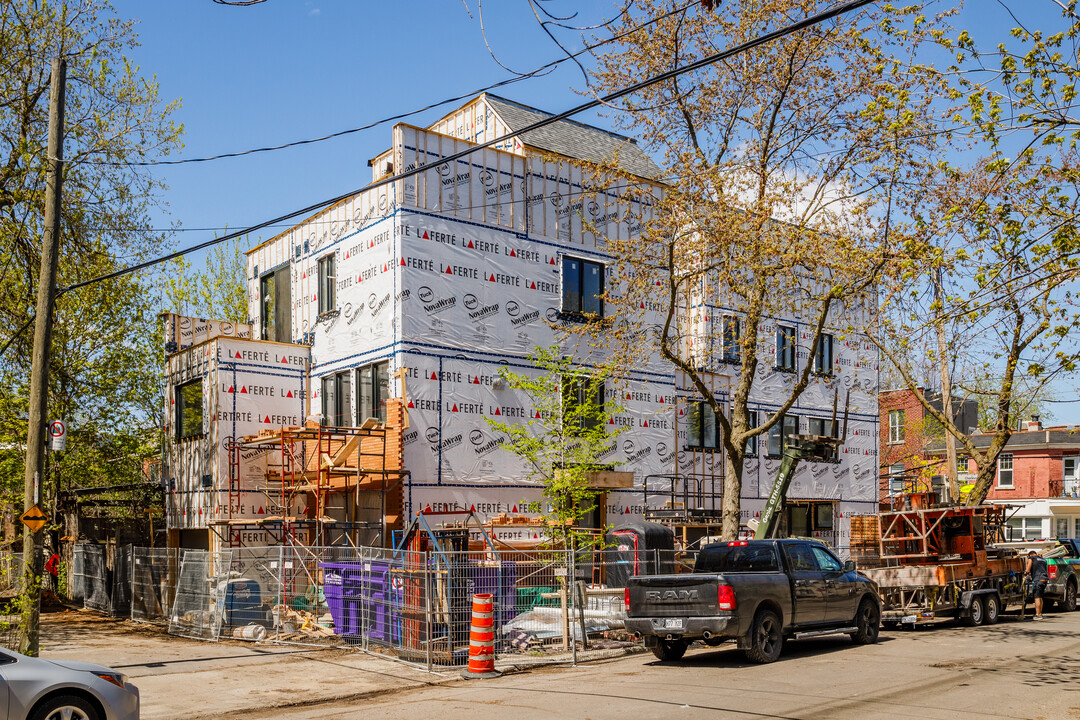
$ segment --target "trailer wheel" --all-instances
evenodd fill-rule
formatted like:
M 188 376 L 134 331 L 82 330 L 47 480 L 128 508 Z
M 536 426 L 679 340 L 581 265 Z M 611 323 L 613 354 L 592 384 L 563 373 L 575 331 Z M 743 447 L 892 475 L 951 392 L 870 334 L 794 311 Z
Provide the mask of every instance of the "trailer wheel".
M 984 621 L 984 607 L 978 598 L 972 598 L 968 614 L 960 619 L 962 624 L 969 627 L 981 625 Z
M 779 658 L 782 649 L 783 639 L 781 624 L 779 617 L 773 612 L 769 610 L 761 610 L 755 617 L 749 632 L 748 645 L 745 650 L 745 654 L 748 660 L 757 663 L 770 663 Z
M 876 603 L 868 598 L 864 598 L 860 604 L 854 620 L 856 631 L 849 635 L 856 644 L 873 644 L 877 642 L 880 622 L 880 611 Z
M 681 659 L 687 650 L 689 643 L 683 640 L 665 640 L 661 639 L 652 649 L 653 654 L 661 661 L 675 661 Z
M 1077 587 L 1075 582 L 1070 580 L 1067 584 L 1063 598 L 1057 602 L 1057 608 L 1062 611 L 1067 612 L 1071 612 L 1077 610 Z
M 990 593 L 979 599 L 983 606 L 984 624 L 989 625 L 997 623 L 1000 615 L 1000 602 L 996 594 Z

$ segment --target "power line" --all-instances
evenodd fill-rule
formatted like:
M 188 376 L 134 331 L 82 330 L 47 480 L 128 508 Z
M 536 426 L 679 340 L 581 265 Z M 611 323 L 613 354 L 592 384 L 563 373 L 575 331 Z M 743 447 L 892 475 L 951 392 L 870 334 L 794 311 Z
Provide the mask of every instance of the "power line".
M 117 166 L 165 166 L 207 162 L 273 151 L 322 142 L 374 128 L 387 123 L 402 120 L 445 105 L 467 99 L 482 93 L 528 79 L 545 75 L 561 64 L 573 60 L 595 49 L 624 38 L 662 20 L 681 12 L 696 4 L 700 0 L 693 0 L 685 5 L 653 18 L 622 33 L 614 35 L 592 45 L 586 45 L 582 50 L 547 63 L 529 72 L 488 85 L 477 90 L 443 100 L 418 109 L 394 115 L 356 127 L 309 139 L 203 157 L 173 160 L 143 161 L 87 161 L 86 164 Z
M 877 0 L 852 0 L 727 49 L 665 72 L 598 98 L 594 98 L 561 113 L 551 115 L 528 125 L 515 132 L 473 145 L 467 149 L 442 158 L 443 165 L 451 163 L 516 136 L 522 136 L 602 105 L 608 105 L 621 98 L 651 86 L 729 58 L 788 35 L 821 23 L 870 4 Z M 365 186 L 277 217 L 170 254 L 62 288 L 59 292 L 63 293 L 140 270 L 268 227 L 346 200 L 366 190 L 373 190 L 426 171 L 427 167 L 422 165 L 389 176 Z
M 870 4 L 877 0 L 852 0 L 772 31 L 725 50 L 665 72 L 599 98 L 592 99 L 570 109 L 527 125 L 515 133 L 494 138 L 441 159 L 444 164 L 454 162 L 478 151 L 503 142 L 510 138 L 542 128 L 599 106 L 608 104 L 653 85 L 732 57 L 791 34 L 814 26 Z M 57 297 L 70 291 L 139 271 L 271 226 L 346 200 L 366 190 L 372 190 L 426 171 L 427 166 L 420 166 L 387 177 L 363 187 L 299 209 L 286 214 L 167 255 L 64 287 L 57 291 Z

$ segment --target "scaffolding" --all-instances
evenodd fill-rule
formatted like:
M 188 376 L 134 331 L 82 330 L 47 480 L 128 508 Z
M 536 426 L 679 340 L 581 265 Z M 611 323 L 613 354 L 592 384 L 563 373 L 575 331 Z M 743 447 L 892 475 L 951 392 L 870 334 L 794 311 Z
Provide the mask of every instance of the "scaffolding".
M 343 544 L 355 546 L 388 543 L 387 495 L 400 488 L 401 479 L 409 472 L 400 468 L 400 459 L 387 458 L 387 426 L 370 418 L 360 427 L 346 427 L 314 425 L 266 430 L 233 443 L 229 446 L 229 518 L 216 522 L 215 532 L 232 547 L 243 545 L 238 539 L 242 530 L 260 529 L 278 544 L 320 546 Z M 266 498 L 267 518 L 235 518 L 240 490 L 243 453 L 257 451 L 264 464 L 258 489 Z M 371 505 L 373 495 L 377 497 L 377 506 Z M 303 509 L 298 510 L 298 500 L 303 500 Z
M 907 508 L 892 512 L 883 512 L 878 515 L 880 558 L 888 564 L 899 563 L 907 565 L 958 562 L 986 564 L 988 545 L 1004 539 L 1005 516 L 1007 508 L 1000 505 L 931 507 L 928 502 L 933 493 L 916 493 L 908 496 L 912 501 Z

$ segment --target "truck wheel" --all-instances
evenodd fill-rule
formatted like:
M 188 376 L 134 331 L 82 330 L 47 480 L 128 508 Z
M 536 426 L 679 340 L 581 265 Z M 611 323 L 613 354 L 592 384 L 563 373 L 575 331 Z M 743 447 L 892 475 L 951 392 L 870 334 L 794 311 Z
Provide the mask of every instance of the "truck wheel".
M 864 598 L 860 604 L 854 620 L 854 626 L 858 629 L 849 635 L 856 644 L 873 644 L 877 642 L 880 622 L 880 611 L 876 603 L 868 598 Z
M 984 620 L 984 609 L 983 605 L 978 598 L 972 598 L 968 615 L 961 618 L 962 624 L 969 627 L 981 625 Z
M 748 643 L 745 652 L 747 659 L 756 663 L 770 663 L 779 658 L 783 642 L 782 627 L 779 617 L 773 612 L 769 610 L 762 610 L 756 615 L 749 631 Z
M 998 621 L 1000 612 L 1000 603 L 996 594 L 989 594 L 982 597 L 980 601 L 983 605 L 984 624 L 989 625 L 995 624 Z
M 660 661 L 673 661 L 681 659 L 686 651 L 689 643 L 682 640 L 659 640 L 656 646 L 651 649 L 653 653 Z
M 1075 611 L 1077 607 L 1077 587 L 1075 583 L 1070 581 L 1066 586 L 1065 592 L 1062 599 L 1057 602 L 1057 608 L 1062 611 L 1067 612 Z

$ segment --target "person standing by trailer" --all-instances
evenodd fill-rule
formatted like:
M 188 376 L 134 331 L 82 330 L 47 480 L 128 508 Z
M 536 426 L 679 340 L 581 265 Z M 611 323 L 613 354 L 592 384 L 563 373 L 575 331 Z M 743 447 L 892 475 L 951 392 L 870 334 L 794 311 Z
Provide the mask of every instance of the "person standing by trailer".
M 1047 563 L 1036 551 L 1032 550 L 1028 554 L 1027 563 L 1025 569 L 1025 575 L 1031 583 L 1031 593 L 1034 599 L 1035 614 L 1034 620 L 1043 620 L 1044 593 L 1049 579 Z

